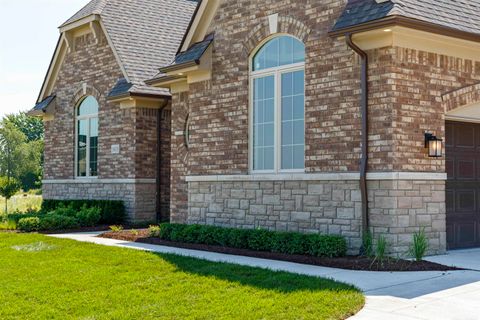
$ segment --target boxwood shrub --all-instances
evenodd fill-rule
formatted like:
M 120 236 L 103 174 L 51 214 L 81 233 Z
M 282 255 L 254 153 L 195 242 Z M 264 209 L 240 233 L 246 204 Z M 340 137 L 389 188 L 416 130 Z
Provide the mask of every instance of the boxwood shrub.
M 126 220 L 126 214 L 125 207 L 123 201 L 101 200 L 43 200 L 41 211 L 47 213 L 55 210 L 59 208 L 71 208 L 75 211 L 80 211 L 83 207 L 90 208 L 99 208 L 100 212 L 100 219 L 99 224 L 106 224 L 110 225 L 117 224 L 123 224 Z
M 40 218 L 36 217 L 29 217 L 25 218 L 20 218 L 17 224 L 17 228 L 25 232 L 35 232 L 40 230 Z
M 211 226 L 174 224 L 165 223 L 156 228 L 150 233 L 164 240 L 178 242 L 224 246 L 242 249 L 246 249 L 258 251 L 266 251 L 289 254 L 299 254 L 316 256 L 321 257 L 338 257 L 345 256 L 347 251 L 347 242 L 342 236 L 313 234 L 307 234 L 288 232 L 278 232 L 261 229 L 242 229 L 226 228 Z

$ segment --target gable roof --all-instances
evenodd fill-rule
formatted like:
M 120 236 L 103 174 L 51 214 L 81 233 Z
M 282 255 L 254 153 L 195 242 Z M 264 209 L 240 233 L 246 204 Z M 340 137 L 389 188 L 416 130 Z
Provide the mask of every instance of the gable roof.
M 89 16 L 96 15 L 100 17 L 100 24 L 124 73 L 125 78 L 129 85 L 124 85 L 120 87 L 128 91 L 113 90 L 116 95 L 123 95 L 129 93 L 170 96 L 168 90 L 150 87 L 145 84 L 145 80 L 150 79 L 158 73 L 158 67 L 169 63 L 173 60 L 196 8 L 197 0 L 92 0 L 84 7 L 59 27 L 64 29 Z M 38 97 L 40 102 L 49 93 L 45 92 L 43 96 Z
M 480 0 L 392 0 L 388 1 L 374 0 L 349 0 L 344 11 L 336 23 L 332 31 L 336 32 L 366 23 L 390 17 L 403 17 L 417 20 L 446 28 L 468 33 L 480 35 L 480 17 L 478 13 L 480 10 Z

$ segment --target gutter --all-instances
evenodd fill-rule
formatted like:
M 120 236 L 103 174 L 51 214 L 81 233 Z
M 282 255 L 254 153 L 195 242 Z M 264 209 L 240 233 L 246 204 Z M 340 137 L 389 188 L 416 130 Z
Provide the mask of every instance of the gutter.
M 352 26 L 331 31 L 328 33 L 330 37 L 337 37 L 346 35 L 374 30 L 387 27 L 398 26 L 436 34 L 476 42 L 480 42 L 480 34 L 464 31 L 457 29 L 413 18 L 396 15 L 392 15 L 381 19 L 375 20 Z
M 361 104 L 362 126 L 362 140 L 360 172 L 360 185 L 362 204 L 362 230 L 364 234 L 369 231 L 369 217 L 368 194 L 367 178 L 368 164 L 368 57 L 367 53 L 359 48 L 353 41 L 351 33 L 346 33 L 345 36 L 347 45 L 360 56 L 361 60 Z
M 162 141 L 162 135 L 161 131 L 162 129 L 161 125 L 162 117 L 162 113 L 168 105 L 170 100 L 166 99 L 163 105 L 158 109 L 157 116 L 157 162 L 156 164 L 157 168 L 156 181 L 157 189 L 156 206 L 157 222 L 162 222 L 162 202 L 161 198 L 162 194 L 161 175 L 161 170 L 163 159 L 163 155 L 161 151 Z

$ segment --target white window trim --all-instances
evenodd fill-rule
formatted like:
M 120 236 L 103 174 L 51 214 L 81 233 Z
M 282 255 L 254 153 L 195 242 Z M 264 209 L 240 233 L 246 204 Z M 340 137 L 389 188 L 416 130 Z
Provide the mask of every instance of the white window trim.
M 281 74 L 299 71 L 305 71 L 305 62 L 301 62 L 272 68 L 264 69 L 257 71 L 250 71 L 249 82 L 249 147 L 249 172 L 252 174 L 273 174 L 296 173 L 305 173 L 305 169 L 281 169 L 281 154 L 282 148 L 281 141 L 282 112 L 281 95 Z M 274 144 L 275 153 L 274 154 L 274 170 L 254 170 L 254 136 L 253 132 L 254 124 L 254 80 L 273 75 L 275 79 L 275 92 L 274 103 L 275 107 Z M 250 57 L 250 70 L 252 70 L 253 60 L 258 50 Z M 304 156 L 305 154 L 306 145 L 304 141 Z M 266 42 L 259 46 L 260 50 Z M 304 81 L 304 97 L 306 88 Z M 304 116 L 304 123 L 305 121 L 305 114 Z
M 78 116 L 78 110 L 84 101 L 88 97 L 83 97 L 77 105 L 74 110 L 75 128 L 75 157 L 74 161 L 75 179 L 98 179 L 98 156 L 97 159 L 97 176 L 91 176 L 90 169 L 90 119 L 98 118 L 99 113 L 91 114 L 80 116 Z M 87 131 L 88 135 L 87 135 L 86 158 L 86 176 L 79 176 L 78 157 L 78 139 L 79 135 L 78 130 L 78 122 L 81 120 L 87 120 Z M 97 156 L 98 154 L 98 145 L 97 147 Z

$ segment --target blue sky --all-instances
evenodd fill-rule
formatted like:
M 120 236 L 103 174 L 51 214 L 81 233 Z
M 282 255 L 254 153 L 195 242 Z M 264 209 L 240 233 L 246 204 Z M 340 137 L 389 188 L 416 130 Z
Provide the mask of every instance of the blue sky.
M 0 0 L 0 119 L 6 114 L 29 110 L 35 103 L 59 36 L 58 26 L 66 20 L 87 3 L 89 0 Z

